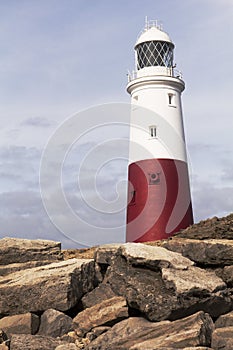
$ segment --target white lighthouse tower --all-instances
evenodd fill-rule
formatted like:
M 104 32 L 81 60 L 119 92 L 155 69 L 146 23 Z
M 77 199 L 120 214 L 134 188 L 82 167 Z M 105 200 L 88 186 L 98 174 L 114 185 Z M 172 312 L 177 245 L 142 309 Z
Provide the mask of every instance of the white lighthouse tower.
M 128 189 L 127 222 L 126 241 L 142 242 L 167 238 L 179 230 L 185 228 L 193 223 L 193 219 L 184 133 L 181 99 L 181 94 L 186 86 L 180 74 L 175 72 L 173 61 L 173 55 L 174 45 L 167 33 L 163 31 L 157 21 L 146 21 L 146 25 L 144 30 L 137 40 L 135 47 L 136 70 L 129 76 L 127 90 L 131 96 L 130 143 L 128 177 L 129 182 Z

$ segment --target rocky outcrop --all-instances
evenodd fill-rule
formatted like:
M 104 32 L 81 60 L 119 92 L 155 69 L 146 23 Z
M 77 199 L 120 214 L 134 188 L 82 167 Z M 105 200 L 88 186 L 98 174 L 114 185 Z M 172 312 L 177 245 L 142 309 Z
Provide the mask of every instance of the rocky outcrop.
M 232 339 L 233 329 L 233 256 L 232 233 L 233 215 L 220 220 L 215 218 L 196 225 L 167 240 L 159 242 L 116 244 L 110 244 L 88 249 L 77 250 L 61 253 L 59 242 L 34 241 L 11 239 L 0 240 L 0 350 L 37 349 L 75 350 L 80 349 L 95 350 L 172 350 L 176 349 L 197 350 L 226 350 L 233 349 Z
M 232 240 L 233 238 L 233 213 L 223 218 L 213 217 L 213 218 L 201 221 L 198 223 L 187 228 L 176 234 L 177 237 L 196 239 L 200 240 L 207 239 L 223 239 Z

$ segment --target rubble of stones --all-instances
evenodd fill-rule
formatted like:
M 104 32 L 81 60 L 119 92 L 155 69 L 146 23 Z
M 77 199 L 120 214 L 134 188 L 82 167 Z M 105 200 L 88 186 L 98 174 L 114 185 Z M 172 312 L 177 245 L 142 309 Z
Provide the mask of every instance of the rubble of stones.
M 60 243 L 51 241 L 31 240 L 4 238 L 0 240 L 0 350 L 75 350 L 79 349 L 94 350 L 149 350 L 196 349 L 233 350 L 233 224 L 221 226 L 221 220 L 233 223 L 233 214 L 227 218 L 207 221 L 189 228 L 186 237 L 184 232 L 156 245 L 133 243 L 104 245 L 95 248 L 93 258 L 67 258 L 67 254 L 62 253 Z

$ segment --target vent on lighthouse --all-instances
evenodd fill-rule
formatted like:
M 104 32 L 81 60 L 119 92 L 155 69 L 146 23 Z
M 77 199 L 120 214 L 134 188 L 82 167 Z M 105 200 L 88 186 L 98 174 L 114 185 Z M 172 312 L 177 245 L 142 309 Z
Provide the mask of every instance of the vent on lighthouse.
M 160 182 L 160 172 L 157 172 L 153 173 L 149 173 L 149 185 L 158 185 Z

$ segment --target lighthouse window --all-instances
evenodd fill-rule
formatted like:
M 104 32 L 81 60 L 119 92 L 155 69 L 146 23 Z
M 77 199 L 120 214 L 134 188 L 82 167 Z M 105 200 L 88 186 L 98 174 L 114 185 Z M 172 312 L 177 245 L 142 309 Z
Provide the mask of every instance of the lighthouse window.
M 174 45 L 171 43 L 166 42 L 162 41 L 148 41 L 150 42 L 145 42 L 138 45 L 137 45 L 136 49 L 137 55 L 137 69 L 140 69 L 145 67 L 154 66 L 159 66 L 172 67 L 173 65 L 173 51 Z
M 155 138 L 157 135 L 157 131 L 156 126 L 151 126 L 149 127 L 150 137 Z
M 171 105 L 173 103 L 173 99 L 174 95 L 172 94 L 168 94 L 169 105 Z

